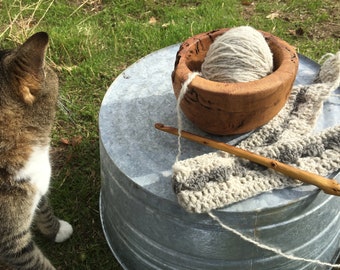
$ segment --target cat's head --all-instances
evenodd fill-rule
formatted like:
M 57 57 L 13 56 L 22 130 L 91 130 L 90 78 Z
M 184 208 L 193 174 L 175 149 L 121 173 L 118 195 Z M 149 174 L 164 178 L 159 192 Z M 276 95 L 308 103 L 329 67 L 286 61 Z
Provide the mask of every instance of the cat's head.
M 0 50 L 0 156 L 6 152 L 4 149 L 12 148 L 8 145 L 13 145 L 46 144 L 49 140 L 50 133 L 54 118 L 58 94 L 58 79 L 56 74 L 45 63 L 45 56 L 49 41 L 48 33 L 40 32 L 33 35 L 29 38 L 19 47 L 11 50 Z
M 0 59 L 1 63 L 0 76 L 1 81 L 0 84 L 1 101 L 3 94 L 6 98 L 9 94 L 13 96 L 16 95 L 27 105 L 31 105 L 48 91 L 56 91 L 56 86 L 55 76 L 51 75 L 55 78 L 50 78 L 46 77 L 45 62 L 45 55 L 49 40 L 48 34 L 44 32 L 39 32 L 29 38 L 19 47 L 17 49 L 0 51 Z

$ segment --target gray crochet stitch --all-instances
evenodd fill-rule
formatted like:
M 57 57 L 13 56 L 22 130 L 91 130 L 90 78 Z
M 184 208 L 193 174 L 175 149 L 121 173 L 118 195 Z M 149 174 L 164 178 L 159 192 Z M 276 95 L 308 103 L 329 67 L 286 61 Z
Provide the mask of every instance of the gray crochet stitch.
M 331 55 L 323 64 L 318 75 L 317 82 L 311 85 L 294 86 L 287 102 L 283 109 L 270 122 L 251 134 L 248 138 L 239 143 L 239 147 L 259 154 L 323 176 L 326 176 L 340 168 L 340 126 L 332 127 L 317 134 L 314 133 L 314 126 L 323 104 L 333 90 L 340 85 L 340 51 L 335 55 Z M 279 189 L 301 185 L 303 183 L 264 167 L 236 157 L 224 152 L 219 151 L 176 162 L 173 166 L 173 173 L 172 177 L 173 187 L 180 205 L 189 212 L 202 213 L 240 201 L 274 189 Z

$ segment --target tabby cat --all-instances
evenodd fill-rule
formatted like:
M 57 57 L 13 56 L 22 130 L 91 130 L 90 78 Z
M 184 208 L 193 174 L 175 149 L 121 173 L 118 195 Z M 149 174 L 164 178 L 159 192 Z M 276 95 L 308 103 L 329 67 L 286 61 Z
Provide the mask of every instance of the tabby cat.
M 48 190 L 51 172 L 49 157 L 49 150 L 50 134 L 54 118 L 58 92 L 58 80 L 56 75 L 45 63 L 45 55 L 49 40 L 48 33 L 40 32 L 30 37 L 24 44 L 13 50 L 0 50 L 0 261 L 15 269 L 29 269 L 36 270 L 55 269 L 50 262 L 42 253 L 32 240 L 31 227 L 33 220 L 41 233 L 56 242 L 61 242 L 69 238 L 72 233 L 72 226 L 65 221 L 57 219 L 50 209 L 46 195 Z

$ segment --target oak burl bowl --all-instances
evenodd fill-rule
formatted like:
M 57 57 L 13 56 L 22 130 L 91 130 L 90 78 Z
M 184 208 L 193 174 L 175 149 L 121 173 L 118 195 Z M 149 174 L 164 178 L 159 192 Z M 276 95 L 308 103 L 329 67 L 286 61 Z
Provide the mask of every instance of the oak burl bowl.
M 298 56 L 294 47 L 283 40 L 267 32 L 260 31 L 265 38 L 273 55 L 273 59 L 274 69 L 272 73 L 261 79 L 249 82 L 217 82 L 206 79 L 197 75 L 189 85 L 187 91 L 180 104 L 181 109 L 188 119 L 200 129 L 208 133 L 219 135 L 226 135 L 239 134 L 247 132 L 257 128 L 265 124 L 275 116 L 285 104 L 290 93 L 298 71 Z M 173 88 L 176 98 L 179 96 L 182 85 L 187 79 L 189 74 L 194 71 L 200 72 L 202 64 L 210 46 L 218 36 L 229 30 L 231 28 L 225 28 L 217 30 L 203 33 L 194 36 L 184 41 L 181 45 L 177 53 L 174 69 L 172 73 L 172 80 Z

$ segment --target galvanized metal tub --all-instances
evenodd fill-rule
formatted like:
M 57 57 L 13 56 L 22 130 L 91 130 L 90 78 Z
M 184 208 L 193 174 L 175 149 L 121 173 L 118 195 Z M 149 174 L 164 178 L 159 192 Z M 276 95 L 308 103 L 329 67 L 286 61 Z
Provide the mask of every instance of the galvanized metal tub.
M 191 269 L 200 270 L 257 269 L 261 270 L 274 269 L 329 269 L 310 263 L 286 259 L 257 247 L 221 227 L 206 214 L 189 214 L 178 205 L 171 187 L 171 168 L 177 153 L 177 138 L 154 129 L 154 123 L 161 122 L 176 126 L 177 122 L 175 109 L 176 101 L 172 91 L 170 76 L 178 46 L 174 45 L 155 52 L 143 58 L 125 70 L 113 83 L 108 90 L 102 103 L 99 118 L 102 188 L 100 198 L 100 212 L 103 229 L 108 243 L 114 255 L 124 269 L 166 269 L 178 270 Z M 340 201 L 338 197 L 326 195 L 312 186 L 306 185 L 296 188 L 291 188 L 264 194 L 214 212 L 223 222 L 262 243 L 276 247 L 288 254 L 328 262 L 334 262 L 339 253 L 340 213 Z M 337 96 L 332 96 L 326 104 L 317 124 L 319 129 L 339 123 L 340 101 Z M 310 83 L 319 68 L 317 64 L 300 55 L 300 66 L 296 83 Z M 182 140 L 182 159 L 213 151 L 208 148 L 191 142 Z M 207 136 L 189 123 L 185 121 L 184 129 Z M 208 136 L 222 141 L 238 139 L 238 137 L 220 137 Z

